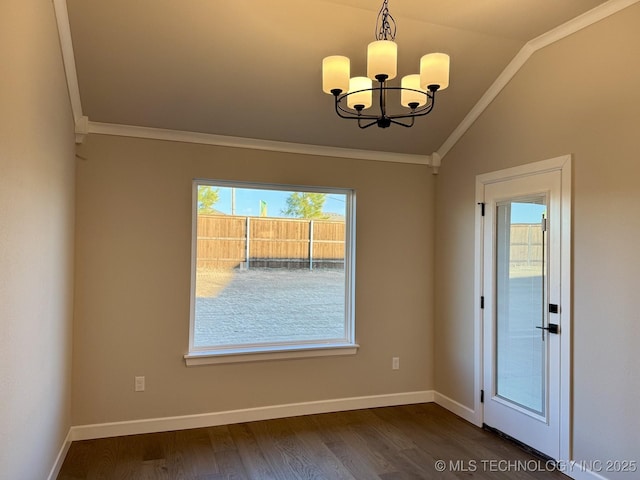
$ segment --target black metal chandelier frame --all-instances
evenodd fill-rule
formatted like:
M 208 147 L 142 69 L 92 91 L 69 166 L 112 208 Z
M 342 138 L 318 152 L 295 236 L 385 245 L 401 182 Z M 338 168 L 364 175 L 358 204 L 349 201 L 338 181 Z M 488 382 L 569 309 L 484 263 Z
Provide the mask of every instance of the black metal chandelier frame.
M 342 90 L 336 88 L 330 92 L 334 95 L 335 103 L 335 110 L 338 116 L 345 119 L 357 120 L 359 128 L 363 129 L 376 125 L 381 128 L 388 128 L 393 124 L 402 126 L 408 128 L 413 126 L 416 117 L 424 116 L 430 113 L 434 107 L 435 103 L 435 94 L 439 87 L 438 85 L 430 85 L 427 92 L 421 90 L 409 89 L 404 87 L 390 86 L 386 85 L 386 75 L 380 75 L 376 76 L 380 86 L 367 89 L 358 90 L 342 94 Z M 425 95 L 427 98 L 426 104 L 419 108 L 419 102 L 414 102 L 409 103 L 410 112 L 402 114 L 388 114 L 386 103 L 387 92 L 392 90 L 399 91 L 413 91 Z M 354 110 L 344 106 L 343 102 L 348 96 L 367 91 L 378 92 L 380 115 L 363 114 L 364 105 L 354 105 Z M 399 119 L 410 119 L 409 123 L 400 122 Z
M 415 118 L 429 114 L 434 108 L 436 91 L 441 87 L 437 85 L 428 85 L 426 91 L 404 87 L 392 86 L 387 85 L 388 75 L 375 75 L 380 86 L 343 93 L 342 89 L 332 89 L 331 92 L 334 96 L 335 102 L 335 110 L 338 116 L 345 119 L 356 120 L 361 130 L 376 125 L 381 128 L 387 128 L 394 124 L 408 128 L 414 126 Z M 387 108 L 387 95 L 388 91 L 410 91 L 425 95 L 425 104 L 419 107 L 420 102 L 412 102 L 407 105 L 410 109 L 409 113 L 389 114 Z M 388 0 L 384 0 L 376 21 L 376 40 L 395 40 L 397 25 L 388 8 Z M 378 94 L 379 115 L 363 114 L 364 106 L 356 104 L 351 108 L 345 106 L 346 100 L 350 95 L 369 91 Z M 402 119 L 411 119 L 406 123 L 398 120 Z

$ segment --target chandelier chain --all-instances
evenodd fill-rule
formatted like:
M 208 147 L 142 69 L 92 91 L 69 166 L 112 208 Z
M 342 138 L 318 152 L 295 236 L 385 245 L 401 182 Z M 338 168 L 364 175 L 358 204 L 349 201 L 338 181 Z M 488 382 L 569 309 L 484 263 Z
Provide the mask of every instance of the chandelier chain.
M 394 40 L 395 38 L 397 29 L 395 20 L 389 12 L 388 4 L 388 0 L 383 0 L 383 4 L 378 14 L 376 24 L 376 34 L 375 36 L 377 40 Z

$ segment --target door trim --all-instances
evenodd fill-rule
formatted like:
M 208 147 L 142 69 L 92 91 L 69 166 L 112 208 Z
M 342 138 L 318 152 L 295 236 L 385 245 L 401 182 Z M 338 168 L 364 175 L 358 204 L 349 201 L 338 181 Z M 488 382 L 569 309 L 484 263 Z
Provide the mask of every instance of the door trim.
M 564 155 L 550 159 L 479 175 L 476 176 L 476 195 L 477 211 L 475 224 L 474 297 L 474 399 L 475 425 L 482 426 L 484 419 L 484 410 L 480 394 L 483 384 L 483 310 L 479 299 L 484 295 L 483 283 L 484 269 L 483 261 L 484 243 L 484 224 L 480 206 L 484 201 L 485 186 L 489 184 L 559 170 L 561 174 L 561 218 L 560 247 L 561 253 L 560 276 L 560 300 L 562 319 L 560 366 L 560 456 L 559 461 L 570 461 L 572 457 L 571 418 L 572 372 L 571 364 L 572 354 L 571 346 L 572 330 L 572 220 L 571 216 L 572 210 L 572 155 Z

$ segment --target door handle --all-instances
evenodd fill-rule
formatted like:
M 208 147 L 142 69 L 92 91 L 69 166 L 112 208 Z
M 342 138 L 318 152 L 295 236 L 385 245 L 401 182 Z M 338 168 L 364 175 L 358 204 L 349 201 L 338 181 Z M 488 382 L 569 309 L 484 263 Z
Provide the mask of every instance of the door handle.
M 557 334 L 559 334 L 559 326 L 558 324 L 548 323 L 550 324 L 546 327 L 537 326 L 536 328 L 539 329 L 546 330 L 550 333 Z

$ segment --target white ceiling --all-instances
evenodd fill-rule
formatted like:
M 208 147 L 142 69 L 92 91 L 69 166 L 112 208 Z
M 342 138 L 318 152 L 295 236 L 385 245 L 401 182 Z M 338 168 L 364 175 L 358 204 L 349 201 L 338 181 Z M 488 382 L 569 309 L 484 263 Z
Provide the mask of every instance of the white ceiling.
M 398 24 L 399 76 L 417 72 L 420 56 L 437 50 L 451 55 L 451 86 L 437 96 L 436 108 L 429 116 L 418 119 L 411 130 L 400 127 L 359 129 L 354 122 L 337 118 L 333 110 L 333 98 L 321 91 L 321 61 L 326 55 L 341 54 L 351 57 L 352 75 L 365 74 L 366 45 L 373 39 L 380 0 L 78 0 L 67 0 L 68 10 L 82 110 L 91 121 L 335 147 L 429 155 L 440 147 L 519 51 L 530 40 L 605 2 L 599 0 L 390 0 L 390 11 Z

